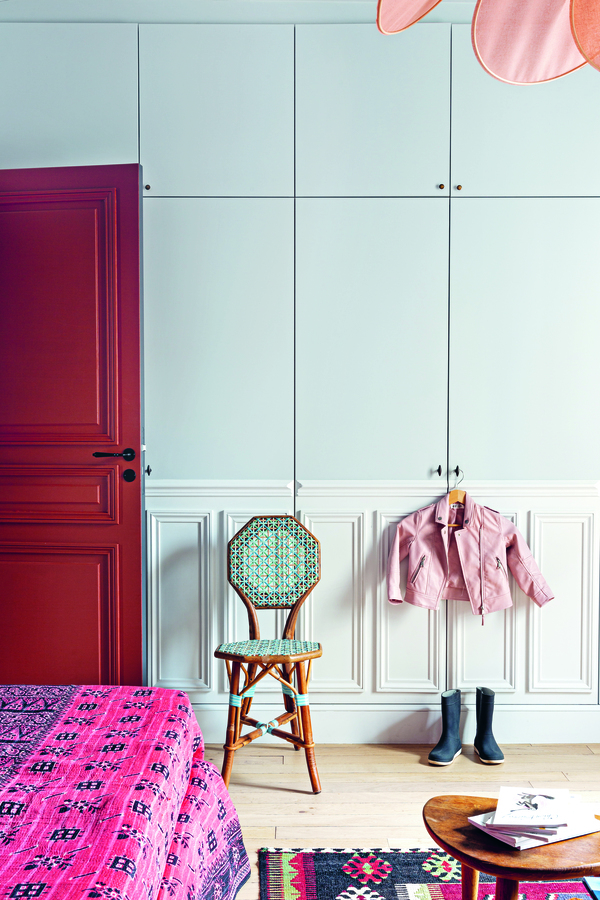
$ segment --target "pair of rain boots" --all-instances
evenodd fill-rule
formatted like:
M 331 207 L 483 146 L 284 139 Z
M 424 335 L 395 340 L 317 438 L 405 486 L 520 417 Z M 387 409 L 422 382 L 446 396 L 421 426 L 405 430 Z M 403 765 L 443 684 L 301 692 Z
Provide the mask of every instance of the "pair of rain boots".
M 443 766 L 451 764 L 461 752 L 462 748 L 459 732 L 461 705 L 461 690 L 451 690 L 443 693 L 441 697 L 442 719 L 442 735 L 438 743 L 429 754 L 428 759 L 431 765 Z M 486 764 L 501 764 L 504 760 L 504 756 L 497 744 L 492 732 L 492 723 L 495 694 L 491 689 L 479 686 L 476 690 L 476 734 L 474 742 L 474 748 L 481 761 Z

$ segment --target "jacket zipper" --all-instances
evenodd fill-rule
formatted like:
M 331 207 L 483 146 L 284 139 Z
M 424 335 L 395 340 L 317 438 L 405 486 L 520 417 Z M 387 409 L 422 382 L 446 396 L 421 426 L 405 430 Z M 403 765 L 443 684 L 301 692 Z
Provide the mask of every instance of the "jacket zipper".
M 507 574 L 503 565 L 500 559 L 501 558 L 496 557 L 497 563 L 497 568 L 500 568 L 504 575 L 508 578 Z
M 411 585 L 412 583 L 413 585 L 418 575 L 420 570 L 424 565 L 426 555 L 424 554 L 421 558 L 410 580 Z
M 485 608 L 484 603 L 484 575 L 483 552 L 483 530 L 480 526 L 479 535 L 480 566 L 481 609 L 482 625 L 484 625 Z

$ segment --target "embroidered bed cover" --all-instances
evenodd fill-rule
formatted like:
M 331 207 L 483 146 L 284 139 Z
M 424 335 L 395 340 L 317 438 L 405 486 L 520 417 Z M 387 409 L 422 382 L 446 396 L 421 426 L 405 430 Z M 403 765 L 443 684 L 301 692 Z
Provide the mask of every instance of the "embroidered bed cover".
M 187 695 L 177 691 L 151 688 L 110 686 L 8 686 L 0 686 L 0 897 L 52 900 L 86 900 L 231 900 L 249 876 L 250 868 L 236 813 L 217 768 L 203 759 L 203 739 Z

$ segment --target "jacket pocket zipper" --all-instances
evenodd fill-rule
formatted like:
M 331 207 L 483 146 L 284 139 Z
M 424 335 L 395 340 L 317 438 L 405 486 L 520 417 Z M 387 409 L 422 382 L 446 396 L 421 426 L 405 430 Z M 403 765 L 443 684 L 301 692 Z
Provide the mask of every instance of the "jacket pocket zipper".
M 410 581 L 411 584 L 414 584 L 421 568 L 424 566 L 426 555 L 423 555 L 420 560 L 419 563 L 414 571 Z
M 500 559 L 501 558 L 496 557 L 497 564 L 497 568 L 501 569 L 501 570 L 506 578 L 508 578 L 507 574 L 503 565 Z

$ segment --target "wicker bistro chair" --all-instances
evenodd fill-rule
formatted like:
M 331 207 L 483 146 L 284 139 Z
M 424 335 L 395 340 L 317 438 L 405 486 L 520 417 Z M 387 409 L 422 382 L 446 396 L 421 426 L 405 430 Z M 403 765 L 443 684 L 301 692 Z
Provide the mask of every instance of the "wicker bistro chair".
M 222 773 L 225 784 L 229 785 L 235 751 L 268 732 L 293 744 L 296 750 L 304 749 L 313 792 L 318 794 L 321 790 L 315 756 L 308 695 L 308 687 L 312 660 L 322 655 L 321 644 L 293 639 L 300 606 L 320 579 L 320 546 L 318 540 L 294 517 L 287 515 L 254 516 L 233 538 L 228 544 L 228 580 L 247 607 L 249 622 L 249 641 L 221 644 L 213 655 L 226 661 L 230 685 L 228 722 Z M 255 690 L 261 680 L 268 674 L 281 683 L 285 711 L 267 724 L 249 716 Z M 290 609 L 281 640 L 261 640 L 256 609 Z M 251 727 L 251 731 L 242 736 L 241 731 L 244 725 Z M 291 733 L 281 728 L 290 722 Z

